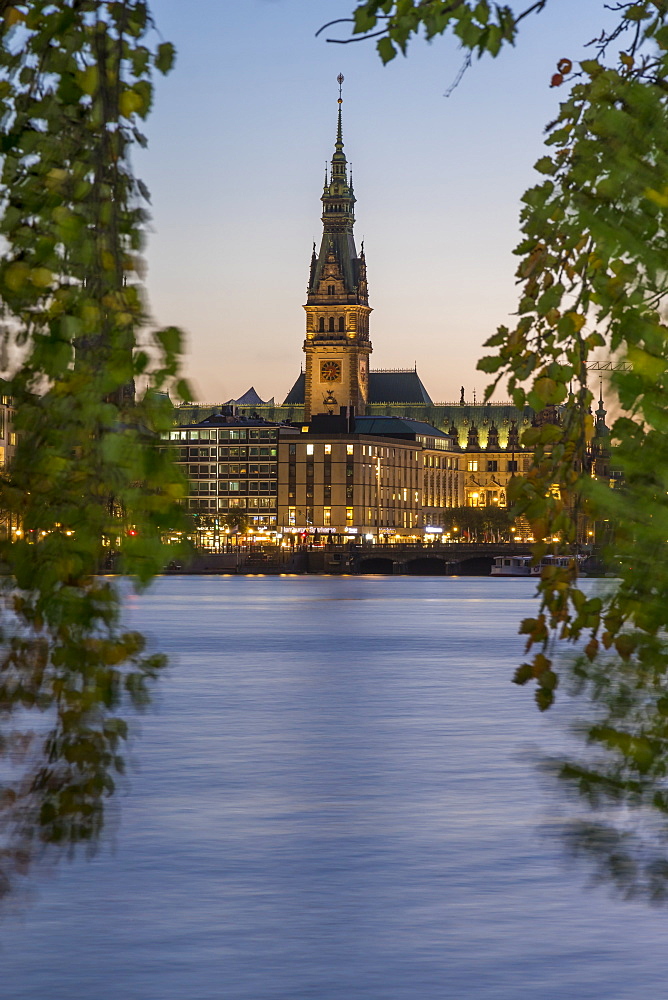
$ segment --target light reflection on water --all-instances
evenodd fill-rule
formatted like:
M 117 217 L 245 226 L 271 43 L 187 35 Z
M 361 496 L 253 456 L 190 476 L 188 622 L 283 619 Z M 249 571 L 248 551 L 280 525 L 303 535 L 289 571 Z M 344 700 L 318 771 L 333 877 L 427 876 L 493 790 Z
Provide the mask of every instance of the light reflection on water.
M 0 996 L 13 1000 L 379 1000 L 564 1000 L 631 1000 L 663 994 L 666 979 L 665 912 L 610 899 L 605 889 L 587 891 L 582 870 L 568 867 L 557 844 L 538 835 L 537 828 L 554 806 L 533 768 L 537 745 L 547 749 L 561 739 L 558 713 L 539 717 L 529 692 L 508 682 L 522 651 L 516 623 L 532 608 L 533 581 L 460 578 L 194 578 L 161 579 L 149 593 L 128 599 L 128 618 L 173 657 L 173 667 L 160 684 L 155 710 L 141 720 L 130 793 L 124 801 L 114 849 L 103 849 L 92 862 L 77 861 L 40 886 L 36 902 L 0 929 Z

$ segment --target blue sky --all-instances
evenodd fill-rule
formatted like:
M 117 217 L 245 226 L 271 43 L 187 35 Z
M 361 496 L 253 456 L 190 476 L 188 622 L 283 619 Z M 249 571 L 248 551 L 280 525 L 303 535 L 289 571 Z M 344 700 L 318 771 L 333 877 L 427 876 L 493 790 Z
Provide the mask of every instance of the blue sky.
M 135 153 L 135 168 L 152 192 L 152 224 L 146 251 L 148 300 L 155 323 L 180 325 L 187 333 L 186 369 L 198 400 L 216 403 L 239 395 L 253 384 L 263 398 L 284 396 L 299 371 L 304 330 L 305 291 L 312 241 L 320 241 L 320 199 L 325 160 L 332 156 L 336 121 L 337 73 L 344 73 L 344 141 L 354 169 L 358 242 L 365 238 L 371 305 L 372 368 L 410 367 L 415 361 L 434 401 L 455 401 L 463 384 L 468 398 L 484 390 L 485 378 L 474 370 L 484 341 L 516 308 L 515 257 L 521 194 L 534 179 L 532 165 L 541 154 L 543 127 L 555 114 L 562 91 L 548 87 L 558 59 L 584 57 L 583 44 L 599 33 L 606 17 L 602 0 L 551 0 L 543 14 L 526 19 L 516 48 L 474 64 L 450 98 L 444 96 L 464 58 L 453 39 L 413 42 L 408 56 L 383 67 L 372 43 L 332 45 L 313 35 L 324 22 L 351 12 L 355 0 L 243 0 L 153 0 L 151 6 L 160 34 L 177 47 L 176 67 L 167 79 L 158 78 L 155 109 L 148 122 L 149 150 Z

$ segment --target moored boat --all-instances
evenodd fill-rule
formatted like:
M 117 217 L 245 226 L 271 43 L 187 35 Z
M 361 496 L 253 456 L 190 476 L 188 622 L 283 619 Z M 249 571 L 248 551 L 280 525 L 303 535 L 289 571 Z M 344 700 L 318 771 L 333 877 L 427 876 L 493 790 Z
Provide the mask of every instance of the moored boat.
M 532 565 L 532 557 L 528 555 L 517 555 L 513 556 L 496 556 L 491 571 L 491 576 L 520 576 L 539 577 L 544 567 L 552 567 L 569 568 L 574 558 L 578 563 L 578 576 L 587 576 L 582 570 L 582 565 L 584 560 L 582 556 L 552 555 L 544 556 L 538 564 Z

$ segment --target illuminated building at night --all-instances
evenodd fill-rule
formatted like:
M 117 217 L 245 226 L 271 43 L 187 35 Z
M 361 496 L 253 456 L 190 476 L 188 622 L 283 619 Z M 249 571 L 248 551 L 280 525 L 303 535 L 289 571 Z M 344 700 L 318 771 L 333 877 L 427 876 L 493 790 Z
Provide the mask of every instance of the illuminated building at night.
M 427 424 L 398 417 L 355 417 L 350 410 L 337 415 L 316 415 L 297 438 L 279 438 L 278 496 L 281 527 L 314 529 L 340 535 L 346 533 L 371 534 L 375 537 L 409 536 L 441 524 L 444 508 L 461 506 L 464 495 L 463 458 L 453 449 L 450 437 Z
M 370 313 L 366 260 L 363 245 L 358 253 L 354 237 L 354 211 L 356 200 L 344 148 L 340 91 L 334 150 L 321 197 L 323 230 L 319 250 L 314 244 L 309 271 L 302 369 L 281 405 L 259 399 L 253 388 L 233 402 L 239 414 L 261 418 L 276 424 L 289 423 L 306 427 L 314 417 L 339 415 L 343 409 L 364 418 L 391 418 L 431 425 L 435 439 L 448 439 L 448 447 L 459 455 L 458 472 L 463 473 L 463 484 L 442 495 L 431 489 L 431 465 L 424 481 L 427 485 L 426 497 L 437 496 L 434 506 L 469 506 L 506 505 L 506 488 L 511 477 L 526 470 L 531 455 L 520 444 L 522 432 L 534 421 L 534 411 L 528 407 L 519 409 L 511 404 L 467 402 L 463 387 L 458 402 L 434 404 L 415 367 L 397 370 L 371 368 Z M 175 410 L 179 425 L 195 424 L 220 411 L 221 405 L 185 404 Z M 285 504 L 303 512 L 328 506 L 310 504 L 305 503 Z M 367 525 L 369 504 L 353 505 L 367 511 L 363 527 Z

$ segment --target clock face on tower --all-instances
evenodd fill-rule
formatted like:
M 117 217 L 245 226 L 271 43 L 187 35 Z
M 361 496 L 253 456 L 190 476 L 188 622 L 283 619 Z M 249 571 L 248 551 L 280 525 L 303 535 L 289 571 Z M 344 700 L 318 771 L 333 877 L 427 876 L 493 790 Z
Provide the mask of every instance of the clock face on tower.
M 341 366 L 340 362 L 333 360 L 322 361 L 320 367 L 320 375 L 321 381 L 331 383 L 341 381 Z

